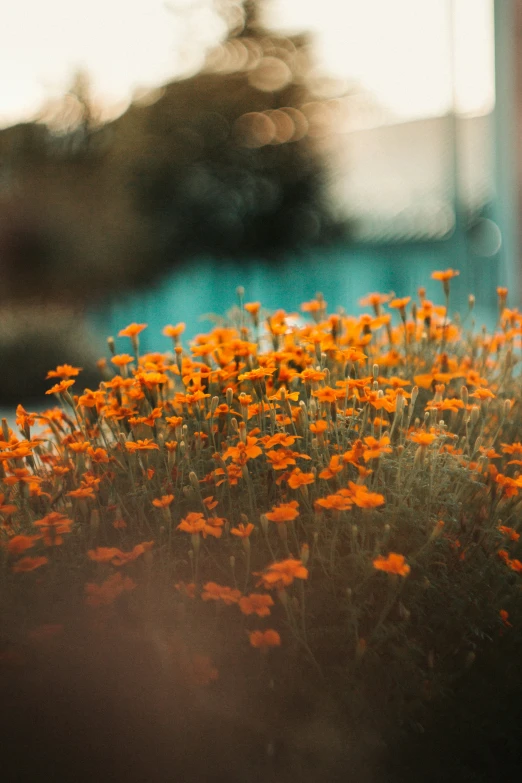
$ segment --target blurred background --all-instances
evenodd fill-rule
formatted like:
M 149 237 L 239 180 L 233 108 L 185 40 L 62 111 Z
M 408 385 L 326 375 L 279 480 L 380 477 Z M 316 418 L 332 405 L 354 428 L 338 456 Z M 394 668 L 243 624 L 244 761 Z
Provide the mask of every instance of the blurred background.
M 42 400 L 47 370 L 65 362 L 84 367 L 83 386 L 96 384 L 95 360 L 106 353 L 105 338 L 135 320 L 150 324 L 141 341 L 146 350 L 167 350 L 171 342 L 160 334 L 164 324 L 186 321 L 188 339 L 212 325 L 197 319 L 204 313 L 223 314 L 234 303 L 236 286 L 245 286 L 247 301 L 260 300 L 266 308 L 294 310 L 321 290 L 332 311 L 341 306 L 356 313 L 359 298 L 371 290 L 408 295 L 426 283 L 429 298 L 440 297 L 439 286 L 428 279 L 432 270 L 456 267 L 462 274 L 453 281 L 452 309 L 465 304 L 469 292 L 476 294 L 476 321 L 495 325 L 497 284 L 509 286 L 511 306 L 520 301 L 520 224 L 518 218 L 522 173 L 519 120 L 522 110 L 522 0 L 202 0 L 92 0 L 87 6 L 77 0 L 15 0 L 4 10 L 0 38 L 0 407 Z

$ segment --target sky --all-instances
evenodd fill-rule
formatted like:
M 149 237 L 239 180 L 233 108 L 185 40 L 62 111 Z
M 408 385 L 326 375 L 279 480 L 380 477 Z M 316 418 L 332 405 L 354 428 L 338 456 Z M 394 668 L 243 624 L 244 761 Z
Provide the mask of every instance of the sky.
M 82 69 L 90 75 L 95 97 L 107 118 L 122 113 L 138 88 L 147 89 L 199 70 L 207 51 L 224 37 L 225 27 L 214 6 L 231 0 L 29 0 L 5 0 L 0 13 L 0 127 L 31 119 L 46 100 L 58 97 L 66 91 L 76 70 Z M 368 91 L 400 121 L 448 113 L 454 104 L 461 113 L 483 113 L 491 109 L 494 101 L 492 10 L 493 0 L 308 0 L 265 0 L 267 22 L 276 29 L 289 32 L 308 30 L 313 34 L 317 71 L 351 82 Z M 452 69 L 452 34 L 455 41 Z

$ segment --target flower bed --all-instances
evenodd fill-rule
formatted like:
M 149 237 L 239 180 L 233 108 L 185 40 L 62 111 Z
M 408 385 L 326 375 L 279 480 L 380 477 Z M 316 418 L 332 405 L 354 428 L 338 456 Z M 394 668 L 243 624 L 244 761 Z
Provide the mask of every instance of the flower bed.
M 37 415 L 17 408 L 18 436 L 4 424 L 0 451 L 2 611 L 8 621 L 0 661 L 25 667 L 74 639 L 117 637 L 147 640 L 170 677 L 174 670 L 191 692 L 225 693 L 227 688 L 278 704 L 278 709 L 336 710 L 336 727 L 344 721 L 389 740 L 403 727 L 420 726 L 484 653 L 519 628 L 522 567 L 519 539 L 522 450 L 521 381 L 518 369 L 522 315 L 506 307 L 507 290 L 499 289 L 499 325 L 492 336 L 472 328 L 472 307 L 464 320 L 447 316 L 453 270 L 434 274 L 442 283 L 445 305 L 431 304 L 420 289 L 417 302 L 373 293 L 364 300 L 371 312 L 361 316 L 329 315 L 321 295 L 301 307 L 309 318 L 305 326 L 289 326 L 284 311 L 264 315 L 259 303 L 239 301 L 228 322 L 195 339 L 189 348 L 182 345 L 183 324 L 164 328 L 173 341 L 172 353 L 139 355 L 139 334 L 147 325 L 133 323 L 119 333 L 130 353 L 118 352 L 109 338 L 110 359 L 99 362 L 104 379 L 97 390 L 76 391 L 78 368 L 64 365 L 49 373 L 60 406 Z M 271 340 L 271 350 L 259 350 L 262 321 Z M 278 739 L 269 732 L 262 741 L 271 749 Z M 329 734 L 325 754 L 332 757 L 334 741 Z M 36 422 L 46 429 L 32 435 Z M 294 725 L 287 713 L 285 730 Z

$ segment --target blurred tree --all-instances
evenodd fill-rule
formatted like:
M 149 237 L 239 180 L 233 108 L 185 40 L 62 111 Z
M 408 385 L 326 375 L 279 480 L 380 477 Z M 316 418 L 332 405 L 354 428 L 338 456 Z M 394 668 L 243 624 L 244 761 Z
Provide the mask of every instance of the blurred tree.
M 63 100 L 45 107 L 38 124 L 23 124 L 0 132 L 0 161 L 11 172 L 0 196 L 0 258 L 7 283 L 0 296 L 81 302 L 154 281 L 155 277 L 202 255 L 239 259 L 279 259 L 287 249 L 329 240 L 347 229 L 331 217 L 326 190 L 326 172 L 320 143 L 331 129 L 327 104 L 312 94 L 309 43 L 305 35 L 288 37 L 270 34 L 259 21 L 259 0 L 228 0 L 217 5 L 230 30 L 225 41 L 211 52 L 200 74 L 173 82 L 136 102 L 117 120 L 101 126 L 85 73 L 78 73 Z

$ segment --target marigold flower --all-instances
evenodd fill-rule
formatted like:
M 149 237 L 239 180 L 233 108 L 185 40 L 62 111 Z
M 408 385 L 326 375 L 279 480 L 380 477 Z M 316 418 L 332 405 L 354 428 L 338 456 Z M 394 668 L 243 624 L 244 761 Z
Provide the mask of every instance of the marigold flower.
M 518 541 L 520 537 L 520 534 L 512 528 L 507 526 L 500 525 L 498 529 L 499 529 L 499 531 L 506 535 L 513 541 Z
M 239 381 L 249 380 L 254 381 L 262 380 L 266 377 L 271 375 L 275 372 L 275 368 L 266 368 L 260 367 L 250 371 L 242 374 L 237 377 Z
M 299 487 L 307 485 L 315 482 L 315 477 L 314 473 L 308 473 L 302 472 L 300 468 L 295 468 L 291 473 L 287 480 L 288 485 L 293 489 L 298 489 Z
M 27 556 L 27 557 L 22 558 L 18 561 L 12 566 L 12 571 L 16 573 L 24 573 L 32 571 L 48 563 L 48 558 L 44 556 L 36 557 L 31 557 Z
M 387 303 L 390 299 L 390 295 L 378 293 L 369 293 L 363 298 L 359 299 L 359 305 L 363 307 L 367 306 L 371 306 L 377 308 L 379 305 Z
M 283 503 L 273 508 L 271 512 L 267 512 L 265 515 L 269 520 L 278 523 L 282 523 L 295 520 L 299 515 L 298 509 L 299 507 L 299 502 L 294 500 L 287 503 Z
M 301 560 L 291 558 L 271 564 L 264 572 L 254 574 L 261 577 L 257 586 L 263 585 L 266 589 L 282 589 L 293 583 L 294 579 L 308 579 L 308 569 L 305 568 Z
M 56 378 L 68 379 L 68 378 L 77 376 L 81 372 L 82 368 L 74 367 L 68 364 L 67 364 L 57 366 L 55 370 L 52 370 L 47 373 L 46 379 Z
M 201 596 L 204 601 L 214 600 L 215 601 L 222 601 L 227 605 L 238 603 L 241 596 L 241 591 L 227 586 L 221 586 L 214 582 L 207 582 L 203 587 L 203 591 Z
M 507 627 L 512 627 L 511 621 L 510 623 L 508 619 L 509 618 L 509 614 L 506 610 L 502 609 L 499 612 L 500 619 L 502 620 L 503 624 Z
M 362 508 L 375 508 L 385 504 L 385 499 L 382 494 L 370 492 L 365 484 L 356 484 L 350 481 L 349 484 L 350 491 L 351 489 L 354 504 Z
M 125 445 L 128 451 L 132 453 L 139 451 L 155 450 L 159 450 L 159 446 L 151 439 L 143 439 L 145 440 L 130 441 L 126 441 Z
M 244 304 L 244 308 L 252 317 L 257 316 L 259 312 L 261 307 L 261 303 L 259 302 L 249 302 Z
M 473 393 L 468 396 L 482 400 L 491 399 L 495 399 L 496 395 L 488 389 L 480 387 L 476 389 Z
M 372 459 L 379 458 L 382 454 L 391 453 L 393 449 L 389 448 L 390 440 L 389 436 L 385 436 L 378 440 L 371 436 L 363 438 L 367 447 L 363 453 L 364 458 L 366 462 L 370 461 Z
M 231 529 L 230 532 L 233 535 L 244 539 L 250 536 L 254 529 L 254 524 L 250 523 L 245 524 L 241 523 L 238 526 Z
M 460 271 L 449 268 L 449 269 L 442 271 L 436 271 L 432 272 L 431 277 L 432 279 L 443 282 L 446 282 L 459 275 L 460 275 Z
M 123 577 L 121 573 L 116 573 L 107 578 L 100 586 L 94 583 L 87 583 L 85 586 L 86 597 L 85 602 L 88 606 L 95 608 L 106 606 L 110 606 L 119 596 L 125 592 L 129 592 L 135 589 L 137 585 L 130 577 Z
M 400 298 L 395 298 L 389 303 L 389 307 L 394 309 L 398 309 L 403 312 L 405 308 L 411 300 L 410 296 Z
M 204 530 L 206 523 L 203 513 L 199 512 L 190 512 L 180 523 L 176 529 L 193 534 L 199 533 Z
M 387 558 L 380 556 L 373 561 L 373 565 L 377 570 L 381 570 L 391 574 L 395 574 L 406 577 L 410 572 L 410 566 L 405 563 L 405 558 L 403 555 L 395 553 L 390 553 Z
M 71 532 L 72 521 L 59 512 L 51 512 L 43 518 L 34 522 L 34 526 L 39 528 L 46 546 L 57 546 L 63 544 L 63 534 Z
M 255 648 L 264 649 L 281 645 L 281 639 L 279 633 L 271 628 L 264 631 L 254 631 L 249 634 L 250 645 Z
M 39 539 L 39 536 L 16 535 L 8 541 L 7 550 L 10 555 L 18 555 L 33 547 L 35 543 L 35 541 Z
M 291 465 L 295 465 L 296 461 L 293 457 L 293 452 L 287 449 L 280 449 L 278 450 L 271 450 L 266 453 L 266 457 L 271 466 L 275 470 L 284 470 Z
M 422 447 L 426 447 L 430 445 L 437 439 L 437 435 L 421 431 L 410 435 L 410 440 L 415 443 Z
M 195 583 L 189 583 L 179 582 L 174 585 L 176 590 L 184 595 L 189 598 L 194 599 L 195 597 Z
M 339 392 L 331 387 L 325 386 L 315 391 L 312 391 L 312 395 L 317 398 L 320 402 L 327 403 L 332 403 L 336 402 L 339 396 Z
M 330 460 L 328 467 L 322 470 L 319 474 L 319 478 L 327 480 L 335 477 L 339 473 L 343 470 L 344 466 L 339 455 L 333 455 Z
M 243 466 L 250 459 L 254 459 L 262 454 L 262 451 L 260 447 L 256 445 L 258 440 L 256 437 L 247 436 L 246 443 L 239 441 L 236 446 L 232 446 L 227 449 L 223 455 L 223 460 L 230 458 L 235 462 Z
M 76 453 L 85 453 L 91 445 L 89 441 L 84 441 L 82 442 L 72 442 L 67 444 L 67 447 L 72 451 Z
M 274 605 L 274 601 L 270 595 L 251 593 L 247 596 L 243 596 L 239 601 L 239 606 L 242 613 L 246 615 L 256 614 L 261 617 L 268 616 L 270 615 L 270 607 Z
M 339 493 L 333 494 L 315 501 L 315 504 L 319 506 L 330 510 L 343 511 L 351 509 L 354 503 L 351 493 L 347 490 L 341 490 Z
M 175 339 L 181 336 L 185 330 L 186 326 L 182 321 L 176 325 L 168 325 L 163 328 L 162 334 L 173 339 Z
M 53 394 L 53 393 L 58 394 L 67 391 L 68 388 L 74 384 L 74 380 L 64 380 L 54 385 L 51 389 L 50 389 L 45 392 L 46 395 Z
M 19 404 L 16 409 L 16 417 L 15 421 L 17 426 L 23 430 L 27 427 L 32 427 L 36 421 L 37 415 L 36 413 L 29 413 L 25 410 L 21 404 Z
M 316 434 L 322 434 L 327 430 L 328 426 L 327 422 L 323 419 L 321 419 L 311 423 L 309 426 L 310 431 Z
M 135 358 L 128 354 L 125 353 L 112 356 L 110 361 L 116 366 L 123 367 L 136 360 Z
M 132 323 L 123 329 L 119 331 L 118 336 L 123 337 L 128 337 L 133 338 L 140 334 L 147 326 L 147 324 L 142 324 Z
M 172 503 L 174 499 L 174 495 L 170 494 L 171 495 L 165 495 L 160 498 L 155 498 L 157 499 L 152 500 L 152 505 L 158 508 L 167 508 Z

